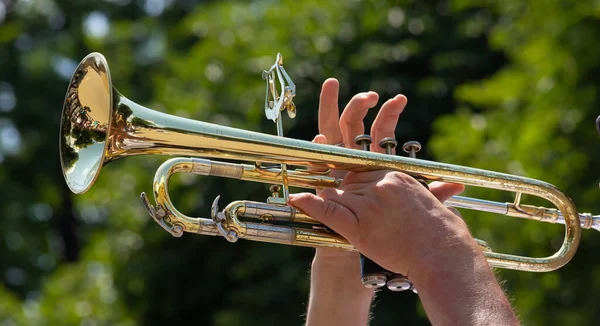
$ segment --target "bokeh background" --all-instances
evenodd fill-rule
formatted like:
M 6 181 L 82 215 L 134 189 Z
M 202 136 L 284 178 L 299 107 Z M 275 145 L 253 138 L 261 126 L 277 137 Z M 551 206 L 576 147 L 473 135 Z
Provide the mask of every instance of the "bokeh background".
M 167 157 L 133 157 L 107 164 L 94 187 L 85 195 L 73 196 L 64 183 L 58 155 L 59 121 L 68 81 L 77 64 L 88 52 L 99 51 L 108 59 L 115 87 L 133 101 L 161 112 L 251 130 L 275 134 L 275 125 L 263 116 L 265 85 L 260 73 L 274 62 L 277 52 L 283 55 L 284 65 L 297 87 L 298 118 L 284 121 L 285 135 L 310 141 L 317 132 L 318 95 L 323 81 L 332 76 L 341 82 L 340 109 L 355 93 L 370 90 L 380 93 L 381 102 L 402 92 L 410 100 L 395 133 L 399 141 L 418 140 L 424 145 L 421 158 L 533 177 L 553 183 L 573 198 L 580 211 L 600 213 L 600 140 L 593 123 L 599 113 L 600 59 L 600 1 L 529 0 L 383 1 L 337 0 L 242 1 L 158 0 L 3 0 L 0 11 L 0 325 L 154 325 L 175 323 L 217 325 L 303 325 L 313 249 L 244 241 L 232 244 L 221 238 L 191 235 L 173 238 L 152 221 L 139 202 L 140 192 L 150 193 L 155 170 Z M 525 325 L 596 325 L 600 323 L 600 233 L 585 229 L 577 256 L 559 271 L 544 274 L 498 270 L 498 276 Z M 539 256 L 552 254 L 562 241 L 564 227 L 464 211 L 474 235 L 489 242 L 498 251 Z M 211 201 L 220 193 L 222 203 L 240 199 L 266 200 L 268 185 L 177 175 L 170 190 L 178 209 L 192 216 L 208 216 Z M 429 324 L 416 294 L 380 292 L 377 296 L 371 325 Z M 506 194 L 468 188 L 466 195 L 512 201 Z M 375 109 L 367 118 L 368 127 L 376 113 Z

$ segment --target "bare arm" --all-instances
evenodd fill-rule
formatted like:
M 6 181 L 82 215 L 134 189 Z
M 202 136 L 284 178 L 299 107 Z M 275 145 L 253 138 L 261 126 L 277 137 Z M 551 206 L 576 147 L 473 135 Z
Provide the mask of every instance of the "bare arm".
M 433 324 L 491 324 L 495 322 L 503 324 L 504 319 L 497 316 L 503 312 L 508 312 L 507 318 L 512 318 L 512 311 L 483 256 L 468 233 L 463 238 L 455 236 L 466 230 L 466 226 L 454 216 L 451 220 L 456 228 L 445 234 L 446 240 L 454 238 L 455 242 L 452 247 L 444 245 L 439 248 L 429 245 L 428 259 L 420 258 L 420 267 L 415 267 L 410 277 L 417 287 L 426 310 Z M 358 254 L 329 249 L 317 249 L 311 268 L 311 286 L 307 316 L 307 326 L 340 324 L 347 325 L 367 325 L 374 291 L 365 288 L 360 281 L 360 266 Z M 364 132 L 364 125 L 362 121 L 368 110 L 376 105 L 379 96 L 373 92 L 358 94 L 351 100 L 340 118 L 337 104 L 339 83 L 335 80 L 330 78 L 323 85 L 320 99 L 319 116 L 319 135 L 315 138 L 315 142 L 330 144 L 343 143 L 345 147 L 358 148 L 353 142 L 354 137 Z M 384 103 L 374 122 L 370 133 L 376 143 L 380 139 L 394 135 L 398 119 L 406 104 L 406 97 L 398 96 Z M 461 186 L 438 183 L 430 184 L 431 193 L 428 198 L 436 197 L 438 203 L 464 190 Z M 311 205 L 310 200 L 306 202 L 301 198 L 297 205 Z M 337 177 L 344 177 L 345 171 L 335 171 Z M 377 146 L 372 146 L 371 151 L 382 152 Z M 436 213 L 430 209 L 420 212 L 425 214 Z M 449 210 L 442 210 L 442 214 L 448 214 Z M 345 184 L 355 187 L 350 181 Z M 324 216 L 323 223 L 330 217 Z M 370 214 L 364 220 L 368 223 Z M 309 212 L 311 208 L 307 207 L 305 211 Z M 388 237 L 395 235 L 391 232 Z

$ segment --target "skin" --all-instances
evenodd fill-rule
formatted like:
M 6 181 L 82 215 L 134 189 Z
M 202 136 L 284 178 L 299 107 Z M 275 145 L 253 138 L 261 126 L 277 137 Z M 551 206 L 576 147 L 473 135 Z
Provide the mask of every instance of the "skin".
M 415 285 L 430 320 L 435 325 L 519 325 L 518 321 L 505 295 L 496 280 L 483 254 L 475 242 L 463 220 L 445 207 L 443 201 L 463 191 L 463 185 L 431 182 L 429 191 L 408 175 L 392 171 L 375 171 L 358 173 L 341 171 L 333 171 L 334 176 L 344 179 L 340 188 L 317 191 L 317 195 L 306 193 L 291 195 L 289 204 L 305 212 L 343 236 L 362 253 L 386 269 L 408 276 Z M 311 287 L 306 325 L 367 325 L 374 291 L 364 287 L 360 281 L 359 257 L 357 253 L 333 249 L 317 248 L 311 269 Z M 365 131 L 363 120 L 369 110 L 377 105 L 378 95 L 374 92 L 360 93 L 351 99 L 340 117 L 338 107 L 339 83 L 334 79 L 328 79 L 323 83 L 319 109 L 319 133 L 313 141 L 326 144 L 342 144 L 346 147 L 357 148 L 352 139 Z M 399 117 L 407 103 L 406 97 L 399 95 L 382 104 L 370 131 L 374 144 L 384 137 L 393 137 Z M 377 146 L 372 146 L 371 151 L 384 152 Z

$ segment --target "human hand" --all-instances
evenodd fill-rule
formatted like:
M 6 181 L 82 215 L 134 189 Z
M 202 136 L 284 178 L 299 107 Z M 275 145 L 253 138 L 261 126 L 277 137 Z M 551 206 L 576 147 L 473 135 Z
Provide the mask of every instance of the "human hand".
M 374 293 L 373 289 L 366 288 L 361 281 L 361 267 L 358 253 L 339 249 L 317 248 L 311 268 L 311 287 L 309 305 L 307 316 L 307 325 L 367 325 L 370 304 Z M 329 79 L 324 82 L 320 96 L 319 115 L 319 134 L 314 138 L 314 142 L 323 144 L 342 145 L 348 148 L 358 148 L 353 139 L 365 131 L 363 120 L 369 109 L 376 106 L 379 98 L 375 92 L 369 92 L 358 94 L 350 100 L 340 118 L 338 106 L 339 84 L 336 79 Z M 383 104 L 371 128 L 371 136 L 377 139 L 393 136 L 398 118 L 406 103 L 406 97 L 398 96 Z M 347 171 L 333 170 L 329 175 L 341 179 L 346 175 Z M 373 146 L 372 151 L 383 152 L 379 147 Z
M 339 189 L 324 189 L 318 196 L 308 193 L 296 194 L 290 197 L 290 204 L 318 220 L 343 236 L 361 252 L 388 270 L 405 275 L 412 279 L 411 274 L 422 275 L 443 257 L 451 257 L 448 252 L 471 246 L 477 247 L 464 221 L 444 206 L 441 202 L 463 191 L 463 185 L 443 183 L 431 183 L 429 191 L 413 178 L 403 173 L 391 171 L 371 171 L 357 173 L 351 172 L 346 175 Z
M 376 107 L 379 97 L 376 92 L 368 92 L 357 94 L 352 98 L 344 109 L 340 118 L 338 106 L 339 82 L 331 77 L 324 82 L 321 90 L 318 118 L 319 133 L 312 142 L 323 144 L 342 145 L 347 148 L 359 148 L 354 141 L 355 137 L 365 132 L 364 119 L 370 109 Z M 383 104 L 372 125 L 370 134 L 375 141 L 388 137 L 393 137 L 399 117 L 408 100 L 403 95 L 399 95 Z M 328 264 L 339 266 L 347 271 L 349 266 L 360 268 L 358 254 L 359 253 L 327 248 L 317 248 L 316 253 L 316 258 L 326 260 Z M 335 170 L 329 175 L 339 178 L 343 178 L 347 171 Z M 371 147 L 371 151 L 381 153 L 385 150 L 375 145 Z M 358 274 L 357 281 L 361 280 Z

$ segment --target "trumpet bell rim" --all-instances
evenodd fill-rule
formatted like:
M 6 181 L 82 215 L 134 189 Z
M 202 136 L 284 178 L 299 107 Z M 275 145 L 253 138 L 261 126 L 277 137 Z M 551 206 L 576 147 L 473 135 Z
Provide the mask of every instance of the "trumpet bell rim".
M 79 194 L 84 193 L 90 188 L 97 178 L 104 163 L 109 142 L 113 99 L 111 77 L 107 61 L 102 54 L 95 52 L 84 57 L 75 70 L 66 92 L 61 119 L 59 149 L 62 172 L 68 186 L 73 193 Z

